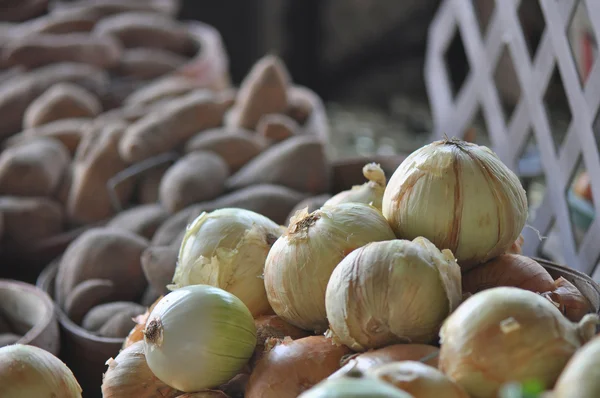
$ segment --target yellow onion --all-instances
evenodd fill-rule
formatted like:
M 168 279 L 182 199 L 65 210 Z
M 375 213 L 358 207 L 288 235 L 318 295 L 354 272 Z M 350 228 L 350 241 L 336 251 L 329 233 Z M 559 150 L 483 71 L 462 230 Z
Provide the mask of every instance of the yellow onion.
M 431 345 L 417 344 L 397 344 L 374 350 L 368 351 L 364 353 L 348 355 L 341 360 L 341 368 L 329 376 L 331 378 L 339 377 L 344 375 L 353 370 L 358 370 L 364 372 L 376 366 L 388 363 L 400 361 L 420 361 L 425 364 L 436 367 L 438 366 L 438 359 L 439 349 Z
M 158 302 L 148 318 L 144 332 L 145 353 L 148 366 L 159 379 L 169 386 L 184 392 L 193 392 L 214 388 L 226 382 L 236 375 L 246 365 L 254 350 L 256 343 L 256 330 L 252 316 L 247 307 L 235 296 L 221 289 L 206 285 L 193 285 L 174 290 Z
M 439 248 L 451 250 L 464 271 L 507 251 L 519 237 L 527 218 L 527 198 L 517 176 L 487 147 L 453 139 L 434 142 L 419 149 L 407 157 L 394 173 L 387 185 L 382 202 L 382 211 L 399 238 L 410 239 L 420 236 L 426 237 Z
M 427 239 L 420 237 L 412 241 L 396 240 L 371 243 L 356 250 L 343 259 L 333 272 L 328 284 L 326 294 L 326 308 L 332 337 L 357 352 L 402 342 L 429 343 L 435 340 L 442 322 L 462 301 L 460 268 L 449 250 L 440 251 Z
M 282 232 L 282 228 L 270 219 L 252 211 L 236 208 L 224 208 L 208 213 L 204 212 L 189 225 L 181 245 L 173 281 L 177 287 L 200 284 L 215 286 L 230 292 L 242 300 L 255 317 L 271 311 L 262 279 L 266 257 L 271 247 Z
M 252 373 L 246 389 L 245 398 L 296 398 L 299 394 L 323 380 L 340 367 L 340 359 L 351 351 L 347 347 L 340 345 L 334 345 L 332 341 L 323 336 L 311 336 L 295 340 L 287 338 L 273 342 L 271 347 L 260 360 Z
M 463 291 L 475 294 L 480 291 L 494 287 L 503 286 L 510 286 L 541 293 L 554 289 L 554 282 L 552 277 L 544 267 L 534 260 L 528 257 L 515 254 L 503 254 L 481 265 L 470 270 L 464 274 L 462 279 Z
M 495 287 L 475 294 L 462 303 L 445 321 L 440 332 L 441 344 L 439 363 L 439 369 L 460 385 L 474 398 L 495 397 L 503 383 L 537 381 L 545 388 L 551 387 L 570 358 L 580 347 L 594 335 L 599 316 L 591 314 L 586 315 L 579 324 L 573 323 L 563 316 L 551 302 L 540 295 L 529 291 L 513 287 Z
M 309 333 L 302 329 L 296 327 L 284 321 L 279 317 L 275 315 L 266 315 L 255 319 L 255 324 L 257 332 L 257 343 L 255 351 L 250 364 L 253 367 L 260 358 L 264 355 L 265 351 L 269 344 L 268 342 L 272 339 L 282 340 L 287 337 L 293 340 L 305 337 L 308 337 Z
M 327 317 L 325 307 L 325 291 L 331 274 L 340 261 L 352 251 L 370 242 L 395 239 L 394 233 L 379 211 L 374 207 L 359 203 L 344 203 L 334 206 L 325 206 L 309 214 L 304 210 L 298 212 L 291 222 L 286 232 L 276 241 L 267 257 L 264 278 L 268 299 L 275 313 L 291 324 L 307 330 L 323 333 L 327 327 Z
M 370 369 L 366 374 L 393 385 L 398 388 L 411 394 L 416 398 L 435 398 L 439 397 L 448 398 L 469 398 L 469 396 L 463 388 L 455 383 L 437 369 L 419 362 L 413 361 L 404 361 L 385 364 Z
M 47 351 L 34 346 L 17 344 L 0 347 L 0 397 L 13 398 L 44 397 L 81 398 L 82 390 L 70 369 L 59 359 Z
M 172 398 L 180 396 L 183 393 L 170 387 L 156 377 L 149 368 L 145 357 L 143 341 L 137 341 L 121 351 L 114 359 L 110 358 L 107 362 L 108 368 L 103 377 L 103 381 L 101 386 L 103 398 L 128 398 L 132 397 L 141 398 Z
M 577 322 L 582 319 L 585 315 L 593 311 L 593 307 L 587 298 L 581 293 L 577 287 L 562 277 L 559 277 L 554 283 L 554 287 L 545 292 L 542 295 L 551 301 L 566 317 L 572 321 Z
M 406 392 L 396 388 L 384 382 L 372 377 L 366 377 L 359 371 L 354 371 L 342 377 L 333 379 L 327 379 L 310 389 L 299 395 L 298 398 L 418 398 Z
M 595 398 L 600 397 L 600 337 L 596 337 L 583 346 L 570 360 L 558 379 L 553 392 L 553 398 Z
M 382 200 L 386 184 L 386 179 L 384 171 L 381 168 L 379 164 L 373 163 L 369 163 L 363 167 L 363 175 L 370 181 L 358 186 L 354 186 L 349 190 L 338 193 L 324 203 L 324 206 L 330 206 L 350 202 L 355 202 L 369 204 L 375 207 L 381 211 Z

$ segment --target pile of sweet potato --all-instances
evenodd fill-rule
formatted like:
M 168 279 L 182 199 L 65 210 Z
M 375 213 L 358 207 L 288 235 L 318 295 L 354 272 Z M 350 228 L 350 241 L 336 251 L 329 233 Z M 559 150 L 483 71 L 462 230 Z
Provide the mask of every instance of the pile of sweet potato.
M 73 321 L 91 332 L 104 337 L 125 337 L 133 325 L 132 314 L 139 314 L 160 295 L 171 280 L 180 243 L 187 224 L 202 212 L 225 207 L 238 207 L 256 211 L 283 225 L 287 223 L 290 213 L 303 200 L 317 196 L 324 201 L 329 190 L 329 164 L 325 151 L 327 125 L 322 106 L 317 96 L 307 89 L 293 85 L 284 64 L 276 57 L 267 56 L 257 62 L 237 90 L 214 91 L 181 85 L 181 77 L 161 80 L 131 94 L 120 109 L 89 122 L 70 165 L 70 185 L 63 197 L 65 217 L 71 223 L 102 223 L 89 229 L 72 242 L 58 263 L 58 272 L 54 291 L 56 301 Z M 105 185 L 116 175 L 122 175 L 111 196 Z M 11 148 L 22 148 L 46 141 L 40 138 Z
M 113 0 L 79 1 L 24 22 L 0 24 L 0 113 L 3 118 L 0 129 L 0 247 L 26 252 L 66 231 L 85 230 L 72 241 L 60 259 L 53 297 L 71 320 L 95 334 L 106 337 L 125 337 L 133 325 L 132 316 L 140 313 L 162 293 L 172 277 L 178 248 L 187 224 L 202 212 L 224 207 L 239 207 L 259 212 L 281 224 L 286 224 L 291 211 L 303 201 L 325 201 L 330 190 L 330 166 L 324 149 L 329 130 L 320 98 L 308 89 L 294 85 L 284 64 L 276 56 L 265 56 L 254 65 L 238 88 L 231 87 L 227 70 L 227 57 L 217 31 L 201 22 L 176 22 L 165 0 L 117 2 Z M 138 83 L 122 97 L 113 94 L 126 77 Z
M 219 126 L 225 108 L 234 98 L 230 95 L 222 96 L 220 92 L 229 88 L 228 59 L 219 34 L 214 28 L 200 22 L 183 22 L 173 19 L 179 7 L 177 0 L 81 0 L 74 2 L 23 1 L 7 3 L 0 15 L 0 146 L 0 249 L 8 247 L 13 251 L 29 251 L 39 243 L 66 230 L 82 225 L 106 220 L 119 210 L 135 203 L 135 179 L 112 189 L 107 188 L 107 181 L 136 161 L 131 157 L 122 157 L 119 152 L 121 138 L 136 136 L 128 132 L 130 123 L 150 112 L 160 98 L 165 103 L 184 92 L 190 94 L 183 107 L 193 114 L 197 106 L 206 109 L 206 126 Z M 115 206 L 114 196 L 120 200 L 120 206 Z M 136 148 L 134 137 L 130 150 Z M 177 126 L 171 130 L 177 134 Z

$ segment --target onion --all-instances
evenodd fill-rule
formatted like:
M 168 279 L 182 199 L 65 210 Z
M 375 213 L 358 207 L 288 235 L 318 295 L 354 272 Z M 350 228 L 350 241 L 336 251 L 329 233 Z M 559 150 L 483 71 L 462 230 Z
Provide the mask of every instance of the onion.
M 439 348 L 430 345 L 418 344 L 397 344 L 359 354 L 352 354 L 342 358 L 341 364 L 341 368 L 328 377 L 333 378 L 342 376 L 353 370 L 365 372 L 371 368 L 384 364 L 399 361 L 421 361 L 426 364 L 434 367 L 438 367 L 438 358 Z
M 253 316 L 272 313 L 266 294 L 262 277 L 266 258 L 271 246 L 282 233 L 282 228 L 270 219 L 252 211 L 236 208 L 224 208 L 208 213 L 204 212 L 189 225 L 182 242 L 173 281 L 177 287 L 199 284 L 205 284 L 221 288 L 237 296 L 250 310 Z
M 16 344 L 0 347 L 0 397 L 45 397 L 80 398 L 82 390 L 70 369 L 60 360 L 49 352 L 34 346 Z
M 296 398 L 299 394 L 328 377 L 332 373 L 339 368 L 340 359 L 351 351 L 347 347 L 334 345 L 332 341 L 323 336 L 309 336 L 298 340 L 284 339 L 277 344 L 266 353 L 258 363 L 250 377 L 246 390 L 246 398 Z
M 466 300 L 445 321 L 440 332 L 441 342 L 439 368 L 449 377 L 459 384 L 474 398 L 495 397 L 502 384 L 509 382 L 524 382 L 535 379 L 546 388 L 553 385 L 568 360 L 579 347 L 593 336 L 598 319 L 597 315 L 587 314 L 579 324 L 575 324 L 566 319 L 550 301 L 535 293 L 514 287 L 496 287 L 477 293 Z
M 325 380 L 314 387 L 298 396 L 298 398 L 416 398 L 409 394 L 375 378 L 365 377 L 358 371 L 354 371 L 343 377 L 334 379 L 329 379 Z
M 542 295 L 552 301 L 569 320 L 576 322 L 580 321 L 588 313 L 593 312 L 593 308 L 588 299 L 571 283 L 562 277 L 559 277 L 554 283 L 554 287 L 548 290 L 552 290 L 544 293 Z
M 323 206 L 331 206 L 343 203 L 354 202 L 368 204 L 373 206 L 381 211 L 382 199 L 386 184 L 386 178 L 384 173 L 379 164 L 371 163 L 363 166 L 363 175 L 370 181 L 362 185 L 352 187 L 352 189 L 341 192 L 337 194 L 325 202 Z
M 436 339 L 440 327 L 445 318 L 462 302 L 460 267 L 449 250 L 441 252 L 425 238 L 417 238 L 413 241 L 397 240 L 371 243 L 350 253 L 334 270 L 328 284 L 326 294 L 326 307 L 331 337 L 356 351 L 362 351 L 402 342 L 429 343 Z
M 440 371 L 434 368 L 415 361 L 404 361 L 385 364 L 372 368 L 367 372 L 367 376 L 372 376 L 393 385 L 398 388 L 418 398 L 426 397 L 463 398 L 469 398 L 469 396 L 463 388 L 452 381 Z
M 571 359 L 558 379 L 554 389 L 553 398 L 595 398 L 600 397 L 600 337 L 596 337 L 581 348 Z
M 192 393 L 189 393 L 177 396 L 176 398 L 228 398 L 228 395 L 221 391 L 215 390 L 208 390 L 204 391 Z
M 293 217 L 286 233 L 276 241 L 266 259 L 264 280 L 268 298 L 273 310 L 284 320 L 295 326 L 320 333 L 325 331 L 328 325 L 325 307 L 325 291 L 332 271 L 344 257 L 355 249 L 371 242 L 395 239 L 394 234 L 387 222 L 378 210 L 371 206 L 358 203 L 344 203 L 336 206 L 326 206 L 309 214 L 304 210 L 299 212 Z
M 103 381 L 101 386 L 103 398 L 127 398 L 131 397 L 142 398 L 172 398 L 180 396 L 183 393 L 170 387 L 158 379 L 152 372 L 148 366 L 144 351 L 144 345 L 143 341 L 138 341 L 121 351 L 114 359 L 110 358 L 107 362 L 108 368 L 103 377 Z
M 205 285 L 196 285 L 180 288 L 168 294 L 158 302 L 148 318 L 144 332 L 145 352 L 148 365 L 154 374 L 167 385 L 184 392 L 196 392 L 201 390 L 214 388 L 227 381 L 240 372 L 253 353 L 256 343 L 256 331 L 250 311 L 237 297 L 221 289 Z
M 467 272 L 463 275 L 462 284 L 464 292 L 474 293 L 494 287 L 503 286 L 509 286 L 516 287 L 534 292 L 542 293 L 554 289 L 554 281 L 550 274 L 538 263 L 534 260 L 524 256 L 513 254 L 503 254 Z
M 294 340 L 309 336 L 308 332 L 289 324 L 276 315 L 266 315 L 255 319 L 255 324 L 257 332 L 257 344 L 254 355 L 251 361 L 252 368 L 255 364 L 263 355 L 269 339 L 283 340 L 284 338 L 288 337 Z
M 467 270 L 507 251 L 519 236 L 527 220 L 527 197 L 517 177 L 489 148 L 453 139 L 434 142 L 419 149 L 407 157 L 394 173 L 387 185 L 383 198 L 382 211 L 399 238 L 410 240 L 423 235 L 439 248 L 451 250 L 463 270 Z
M 139 315 L 132 319 L 136 324 L 132 329 L 126 338 L 123 344 L 123 349 L 124 349 L 139 341 L 142 341 L 144 336 L 143 332 L 145 327 L 146 322 L 151 312 L 159 301 L 163 298 L 162 294 L 147 310 L 144 314 Z

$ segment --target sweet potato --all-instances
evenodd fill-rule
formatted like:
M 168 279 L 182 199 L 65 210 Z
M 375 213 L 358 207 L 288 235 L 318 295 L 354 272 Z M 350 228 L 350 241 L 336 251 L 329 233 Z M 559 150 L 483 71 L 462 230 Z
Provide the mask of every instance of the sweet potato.
M 52 14 L 73 13 L 79 15 L 87 15 L 99 19 L 112 15 L 127 12 L 139 11 L 150 12 L 154 12 L 172 16 L 176 16 L 179 9 L 179 0 L 129 0 L 125 1 L 121 0 L 77 0 L 65 2 L 56 2 L 52 3 Z
M 306 195 L 283 186 L 264 184 L 256 184 L 224 195 L 213 201 L 201 204 L 207 208 L 216 208 L 235 207 L 250 210 L 263 215 L 269 218 L 282 226 L 286 221 L 286 217 L 294 206 L 303 199 Z
M 137 162 L 173 149 L 183 144 L 192 136 L 199 131 L 216 127 L 221 124 L 224 113 L 231 103 L 231 98 L 226 95 L 214 94 L 207 90 L 198 90 L 190 93 L 183 97 L 173 100 L 165 108 L 160 108 L 137 121 L 127 128 L 124 136 L 119 145 L 119 152 L 124 159 L 131 162 Z
M 27 129 L 8 138 L 4 143 L 5 148 L 11 147 L 28 143 L 40 139 L 48 138 L 57 140 L 62 143 L 64 147 L 68 150 L 71 156 L 74 155 L 84 133 L 89 127 L 91 123 L 91 119 L 81 118 L 74 118 L 72 119 L 65 119 L 54 121 L 38 127 Z
M 49 0 L 3 0 L 1 4 L 0 21 L 5 21 L 18 22 L 25 21 L 31 18 L 33 18 L 42 14 L 46 11 Z
M 136 186 L 135 198 L 135 202 L 141 204 L 153 204 L 158 202 L 159 198 L 159 189 L 162 178 L 170 166 L 169 164 L 155 167 L 145 172 L 138 177 L 138 182 Z
M 196 83 L 191 79 L 179 76 L 167 76 L 145 85 L 143 85 L 124 100 L 124 104 L 127 106 L 134 106 L 145 105 L 153 103 L 163 99 L 170 99 L 187 94 L 191 91 L 198 88 Z
M 124 51 L 118 66 L 114 70 L 118 75 L 142 80 L 147 80 L 156 78 L 167 74 L 175 70 L 186 62 L 187 58 L 175 53 L 166 50 L 151 48 L 137 48 Z
M 299 126 L 295 120 L 283 114 L 266 114 L 261 117 L 256 128 L 256 132 L 261 136 L 273 142 L 280 142 L 297 134 Z
M 208 151 L 215 153 L 222 157 L 228 165 L 231 172 L 237 171 L 245 164 L 260 153 L 267 146 L 264 141 L 248 130 L 233 128 L 216 128 L 203 131 L 197 134 L 188 141 L 185 146 L 185 152 Z
M 24 247 L 31 248 L 32 244 L 43 239 L 53 236 L 59 233 L 63 230 L 63 214 L 62 207 L 54 201 L 46 198 L 0 197 L 0 211 L 3 215 L 4 225 L 4 241 L 13 243 L 20 247 Z
M 235 105 L 228 116 L 227 123 L 229 125 L 254 130 L 259 120 L 263 115 L 273 113 L 282 113 L 288 108 L 287 90 L 290 83 L 290 79 L 285 67 L 279 58 L 275 56 L 271 55 L 264 57 L 255 64 L 241 84 L 237 97 Z
M 112 203 L 107 184 L 110 179 L 129 165 L 120 158 L 118 151 L 118 145 L 126 126 L 118 121 L 100 126 L 94 126 L 87 132 L 78 149 L 73 162 L 73 180 L 66 207 L 69 219 L 76 222 L 85 223 L 100 221 L 113 215 L 115 210 Z M 115 193 L 121 204 L 127 204 L 133 192 L 134 181 L 130 179 L 123 182 L 116 188 Z
M 152 246 L 170 246 L 180 233 L 185 230 L 188 224 L 197 217 L 204 211 L 211 211 L 216 209 L 203 205 L 191 205 L 179 211 L 167 219 L 156 231 L 151 241 Z
M 114 217 L 107 225 L 109 227 L 121 229 L 131 232 L 148 239 L 151 239 L 157 229 L 168 217 L 167 211 L 159 204 L 148 204 L 144 205 L 140 205 L 121 212 Z
M 7 149 L 0 154 L 0 195 L 25 196 L 50 196 L 55 193 L 70 163 L 70 156 L 67 150 L 59 141 L 48 138 L 43 138 L 29 143 Z
M 172 245 L 168 246 L 149 246 L 143 253 L 141 259 L 142 268 L 147 281 L 154 290 L 161 294 L 168 294 L 167 285 L 171 284 L 175 270 L 179 251 L 179 245 Z
M 130 124 L 140 119 L 151 111 L 151 106 L 135 105 L 130 106 L 125 106 L 113 109 L 110 110 L 101 114 L 95 118 L 95 123 L 113 122 L 117 121 L 124 122 Z
M 78 32 L 90 32 L 93 28 L 97 20 L 89 15 L 73 13 L 53 13 L 38 17 L 21 24 L 18 29 L 21 35 L 38 34 L 42 33 L 57 34 L 64 34 Z
M 96 116 L 101 112 L 102 108 L 101 104 L 98 98 L 88 91 L 72 83 L 59 83 L 52 86 L 30 104 L 25 113 L 22 126 L 26 129 L 32 128 L 60 120 L 76 118 L 92 118 Z
M 134 48 L 138 47 L 155 48 L 161 49 L 180 54 L 187 54 L 194 51 L 194 45 L 185 27 L 175 20 L 165 16 L 155 13 L 133 12 L 127 12 L 104 18 L 98 22 L 94 29 L 94 34 L 101 36 L 111 35 L 117 38 L 125 48 Z
M 221 157 L 211 152 L 201 151 L 189 153 L 180 159 L 168 169 L 161 181 L 159 189 L 159 198 L 164 207 L 172 213 L 176 212 L 194 203 L 211 200 L 220 195 L 224 190 L 225 182 L 229 174 L 228 166 Z
M 27 68 L 34 68 L 46 65 L 63 62 L 74 62 L 92 65 L 102 68 L 108 68 L 117 64 L 122 52 L 119 42 L 110 36 L 95 36 L 85 33 L 72 33 L 68 34 L 32 34 L 14 40 L 8 43 L 4 50 L 3 55 L 8 65 L 21 65 Z
M 211 89 L 218 92 L 231 89 L 231 80 L 229 74 L 229 61 L 225 47 L 219 31 L 212 26 L 198 21 L 188 21 L 185 24 L 188 31 L 197 51 L 193 59 L 174 73 L 179 76 L 183 76 L 192 79 L 199 87 Z
M 73 178 L 73 168 L 71 163 L 65 170 L 63 177 L 53 197 L 57 201 L 65 207 L 68 201 L 69 193 L 71 189 Z
M 297 191 L 316 194 L 326 192 L 329 185 L 329 168 L 323 144 L 317 138 L 309 136 L 297 136 L 284 141 L 271 147 L 253 159 L 235 174 L 229 178 L 226 185 L 228 189 L 234 190 L 254 184 L 263 183 L 287 186 Z
M 64 305 L 62 306 L 65 313 L 74 323 L 79 324 L 87 312 L 92 308 L 103 303 L 110 302 L 115 289 L 115 285 L 110 279 L 87 279 L 74 287 L 66 296 Z
M 138 301 L 147 285 L 141 268 L 140 257 L 148 245 L 147 240 L 127 231 L 110 228 L 93 228 L 83 233 L 71 243 L 65 252 L 59 264 L 55 285 L 55 297 L 59 305 L 64 306 L 66 298 L 80 283 L 94 279 L 111 281 L 115 287 L 111 299 L 121 301 Z
M 125 337 L 135 324 L 131 319 L 144 313 L 146 309 L 139 304 L 133 302 L 123 301 L 114 302 L 98 305 L 91 309 L 84 317 L 82 321 L 81 326 L 86 329 L 93 332 L 97 332 L 113 319 L 116 316 L 120 314 L 128 318 L 131 323 L 124 336 L 106 336 L 106 334 L 98 333 L 107 337 Z
M 83 87 L 97 94 L 103 91 L 108 84 L 108 77 L 106 73 L 99 69 L 89 65 L 68 63 L 62 63 L 55 65 L 47 66 L 28 73 L 19 79 L 13 80 L 0 86 L 0 113 L 3 117 L 0 127 L 0 140 L 5 137 L 21 130 L 22 120 L 26 110 L 32 101 L 53 85 L 60 82 L 70 82 Z
M 297 203 L 297 204 L 289 213 L 287 219 L 287 223 L 284 225 L 289 225 L 289 220 L 294 216 L 296 212 L 303 209 L 307 209 L 308 213 L 311 213 L 316 210 L 323 206 L 324 203 L 332 197 L 329 193 L 320 195 L 309 197 Z

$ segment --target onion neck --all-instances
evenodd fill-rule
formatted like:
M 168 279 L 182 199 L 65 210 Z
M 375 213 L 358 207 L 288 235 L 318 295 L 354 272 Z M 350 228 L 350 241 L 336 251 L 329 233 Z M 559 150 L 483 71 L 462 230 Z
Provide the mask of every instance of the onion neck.
M 160 347 L 162 343 L 163 339 L 163 326 L 161 320 L 157 318 L 150 320 L 147 325 L 143 332 L 144 335 L 147 341 L 153 345 L 153 346 Z
M 600 322 L 598 315 L 594 314 L 586 314 L 577 325 L 580 339 L 582 342 L 584 344 L 593 338 L 596 334 L 597 326 Z

